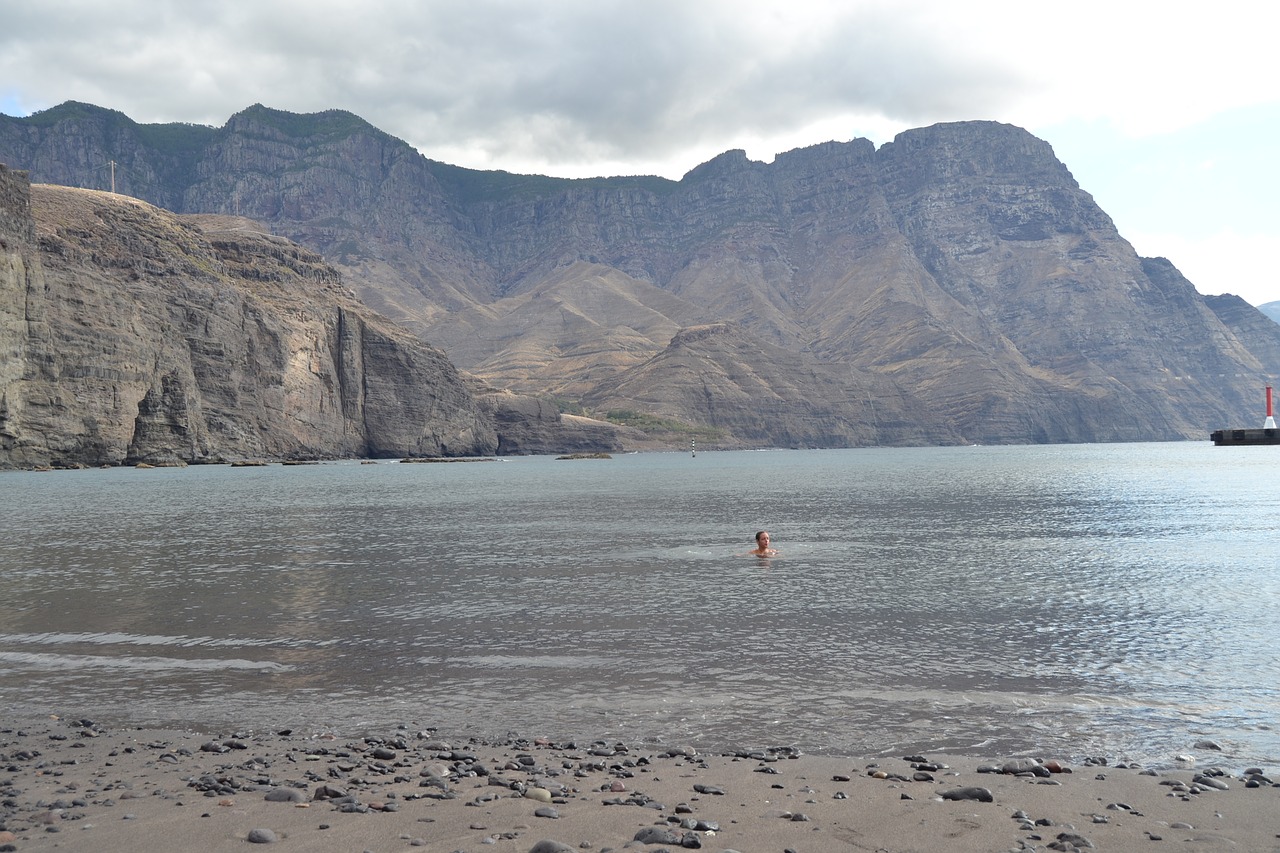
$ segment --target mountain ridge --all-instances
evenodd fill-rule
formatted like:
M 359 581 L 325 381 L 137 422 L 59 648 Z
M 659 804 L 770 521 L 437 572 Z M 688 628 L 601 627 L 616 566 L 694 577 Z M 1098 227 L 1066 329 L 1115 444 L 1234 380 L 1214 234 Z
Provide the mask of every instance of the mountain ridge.
M 1203 437 L 1210 428 L 1252 418 L 1259 387 L 1278 371 L 1273 334 L 1247 311 L 1215 312 L 1170 263 L 1140 258 L 1045 142 L 1010 124 L 959 122 L 906 131 L 878 148 L 864 138 L 797 148 L 763 164 L 731 150 L 691 169 L 678 181 L 652 177 L 565 179 L 468 170 L 435 162 L 352 114 L 335 111 L 299 118 L 258 105 L 239 112 L 209 137 L 186 183 L 164 182 L 170 156 L 139 137 L 113 138 L 77 125 L 88 118 L 0 119 L 0 158 L 21 163 L 44 181 L 69 182 L 75 164 L 115 155 L 132 167 L 123 190 L 171 200 L 178 210 L 245 215 L 325 256 L 368 305 L 443 347 L 458 366 L 499 387 L 636 410 L 649 406 L 694 425 L 716 422 L 704 399 L 620 399 L 623 375 L 665 352 L 681 327 L 720 322 L 758 345 L 730 347 L 739 356 L 790 365 L 778 381 L 791 392 L 776 421 L 760 423 L 738 411 L 735 439 L 745 444 L 791 446 L 807 419 L 830 417 L 824 394 L 849 396 L 868 384 L 889 387 L 899 409 L 880 422 L 911 426 L 867 431 L 853 411 L 833 434 L 861 443 L 1165 440 Z M 536 293 L 561 305 L 536 323 L 525 313 Z M 633 299 L 648 289 L 669 294 L 656 314 Z M 847 377 L 840 391 L 801 379 L 829 373 Z M 704 351 L 708 372 L 729 353 Z M 738 373 L 762 372 L 763 364 L 742 364 Z M 649 365 L 650 382 L 668 382 Z

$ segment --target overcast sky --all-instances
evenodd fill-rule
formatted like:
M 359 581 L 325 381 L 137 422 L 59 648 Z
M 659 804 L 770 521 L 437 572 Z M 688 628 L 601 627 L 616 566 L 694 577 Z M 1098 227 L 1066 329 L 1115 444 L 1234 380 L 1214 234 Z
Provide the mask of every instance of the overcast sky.
M 991 119 L 1017 124 L 1046 140 L 1142 256 L 1167 256 L 1206 294 L 1234 293 L 1255 304 L 1280 300 L 1280 278 L 1273 272 L 1279 247 L 1280 76 L 1272 5 L 1262 2 L 1191 4 L 1130 0 L 1037 3 L 1026 0 L 790 0 L 776 3 L 751 0 L 365 0 L 339 3 L 328 0 L 19 0 L 6 4 L 0 25 L 0 112 L 20 116 L 74 99 L 116 109 L 143 123 L 181 121 L 220 126 L 234 113 L 255 103 L 299 113 L 344 108 L 418 148 L 427 157 L 468 167 L 565 176 L 660 174 L 674 179 L 726 149 L 741 148 L 762 162 L 795 147 L 865 136 L 880 145 L 904 129 L 952 120 Z

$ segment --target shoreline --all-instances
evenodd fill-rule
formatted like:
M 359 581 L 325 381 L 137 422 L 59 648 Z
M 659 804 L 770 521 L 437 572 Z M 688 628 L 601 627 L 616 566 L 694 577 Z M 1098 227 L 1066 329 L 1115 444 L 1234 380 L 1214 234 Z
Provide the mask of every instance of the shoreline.
M 830 851 L 981 851 L 1075 849 L 1133 850 L 1159 840 L 1176 843 L 1178 850 L 1280 851 L 1278 768 L 1260 768 L 1254 776 L 1201 766 L 1158 770 L 1100 764 L 1065 766 L 1057 760 L 958 755 L 862 758 L 804 755 L 787 748 L 704 755 L 691 748 L 531 738 L 489 742 L 403 728 L 364 738 L 296 731 L 206 734 L 190 730 L 102 727 L 87 719 L 0 719 L 0 851 L 53 850 L 224 851 L 256 841 L 279 851 L 317 850 L 536 853 L 578 851 L 698 849 L 758 853 Z

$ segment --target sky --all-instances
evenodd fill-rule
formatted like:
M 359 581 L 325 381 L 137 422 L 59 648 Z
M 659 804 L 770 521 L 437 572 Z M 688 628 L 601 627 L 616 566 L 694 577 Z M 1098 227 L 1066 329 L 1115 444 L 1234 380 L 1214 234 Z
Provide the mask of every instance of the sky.
M 792 148 L 862 137 L 883 145 L 901 131 L 945 121 L 994 120 L 1018 125 L 1046 141 L 1142 256 L 1168 258 L 1205 294 L 1233 293 L 1256 305 L 1280 299 L 1280 277 L 1272 270 L 1280 241 L 1280 72 L 1270 0 L 1191 5 L 1139 0 L 1052 2 L 954 0 L 448 0 L 16 0 L 6 3 L 0 34 L 0 113 L 23 116 L 72 99 L 114 109 L 141 123 L 188 122 L 220 127 L 235 113 L 255 103 L 295 112 L 347 109 L 434 159 L 472 168 L 573 177 L 654 173 L 675 179 L 727 149 L 741 149 L 763 163 Z

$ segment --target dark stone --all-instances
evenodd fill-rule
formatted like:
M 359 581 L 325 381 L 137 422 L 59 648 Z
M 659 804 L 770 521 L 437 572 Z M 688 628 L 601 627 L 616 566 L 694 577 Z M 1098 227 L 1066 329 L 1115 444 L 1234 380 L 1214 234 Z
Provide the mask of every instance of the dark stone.
M 334 800 L 344 798 L 350 796 L 345 789 L 325 784 L 316 788 L 312 796 L 312 801 Z
M 637 831 L 633 838 L 634 841 L 644 844 L 671 844 L 680 846 L 682 838 L 672 830 L 662 827 L 644 827 Z
M 1059 843 L 1085 849 L 1094 849 L 1094 845 L 1090 840 L 1083 836 L 1076 833 L 1067 832 L 1057 834 L 1056 839 Z

